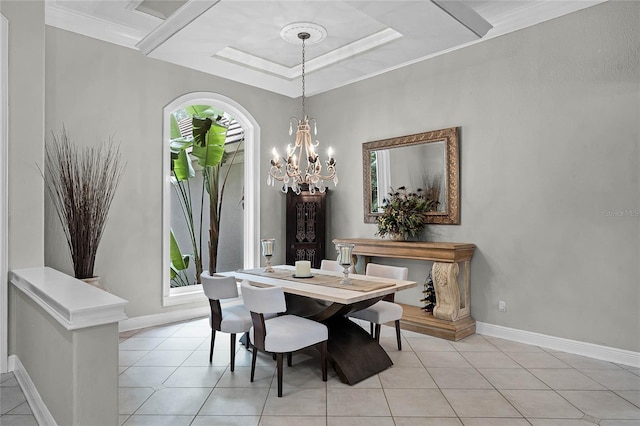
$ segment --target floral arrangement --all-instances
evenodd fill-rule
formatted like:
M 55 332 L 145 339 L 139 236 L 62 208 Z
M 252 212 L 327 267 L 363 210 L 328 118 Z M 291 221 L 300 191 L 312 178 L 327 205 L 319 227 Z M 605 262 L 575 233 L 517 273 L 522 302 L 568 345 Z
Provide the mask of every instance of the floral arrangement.
M 407 240 L 409 236 L 414 237 L 420 233 L 426 225 L 426 213 L 430 211 L 434 202 L 424 195 L 422 189 L 417 189 L 416 192 L 412 192 L 403 185 L 396 190 L 391 189 L 391 191 L 383 201 L 382 212 L 377 218 L 377 222 L 378 230 L 376 234 L 382 237 L 389 235 L 392 239 L 398 239 Z

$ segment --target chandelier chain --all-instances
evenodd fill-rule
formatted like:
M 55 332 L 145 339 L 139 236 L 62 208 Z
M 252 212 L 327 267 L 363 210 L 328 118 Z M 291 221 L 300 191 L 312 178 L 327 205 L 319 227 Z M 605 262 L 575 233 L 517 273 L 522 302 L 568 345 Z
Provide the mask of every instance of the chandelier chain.
M 305 99 L 305 41 L 306 37 L 302 37 L 302 113 L 303 111 L 302 118 L 304 119 L 306 118 Z

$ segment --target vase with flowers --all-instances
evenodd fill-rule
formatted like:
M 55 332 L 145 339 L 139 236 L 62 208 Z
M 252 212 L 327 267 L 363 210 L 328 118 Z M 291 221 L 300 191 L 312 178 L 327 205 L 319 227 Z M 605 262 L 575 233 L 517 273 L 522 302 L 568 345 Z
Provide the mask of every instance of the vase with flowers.
M 417 189 L 415 192 L 411 191 L 405 186 L 401 186 L 394 191 L 393 187 L 383 201 L 381 213 L 377 218 L 377 225 L 378 229 L 376 235 L 383 237 L 388 236 L 394 240 L 406 240 L 410 237 L 415 237 L 423 230 L 426 225 L 426 213 L 431 210 L 434 201 L 428 198 L 421 189 Z

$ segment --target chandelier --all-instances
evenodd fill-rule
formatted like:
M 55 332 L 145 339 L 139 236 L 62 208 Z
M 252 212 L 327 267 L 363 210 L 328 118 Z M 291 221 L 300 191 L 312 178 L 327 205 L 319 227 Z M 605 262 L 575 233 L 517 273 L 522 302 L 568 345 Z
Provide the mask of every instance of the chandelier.
M 282 192 L 286 193 L 290 187 L 295 194 L 300 194 L 303 186 L 307 186 L 312 195 L 317 190 L 323 193 L 326 189 L 325 181 L 333 181 L 335 187 L 339 183 L 336 171 L 336 162 L 330 147 L 327 154 L 329 159 L 324 162 L 326 169 L 323 173 L 322 162 L 317 152 L 319 141 L 313 142 L 310 129 L 310 121 L 314 127 L 314 137 L 317 133 L 317 127 L 315 118 L 309 119 L 306 114 L 305 103 L 305 41 L 311 37 L 311 33 L 319 34 L 322 39 L 326 34 L 325 28 L 309 23 L 287 25 L 280 33 L 286 41 L 291 41 L 291 32 L 303 29 L 308 31 L 297 32 L 297 37 L 302 43 L 302 118 L 291 117 L 288 135 L 293 135 L 293 123 L 297 126 L 296 136 L 294 145 L 288 144 L 286 152 L 286 158 L 282 158 L 274 147 L 272 152 L 273 156 L 270 162 L 270 168 L 267 180 L 268 185 L 274 186 L 277 181 L 282 182 Z

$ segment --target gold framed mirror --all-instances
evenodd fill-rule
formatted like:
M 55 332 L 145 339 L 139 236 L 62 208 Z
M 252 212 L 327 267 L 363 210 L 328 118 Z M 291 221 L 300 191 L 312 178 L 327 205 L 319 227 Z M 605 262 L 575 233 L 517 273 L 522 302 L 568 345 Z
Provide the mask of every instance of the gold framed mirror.
M 445 129 L 363 143 L 363 185 L 364 223 L 375 223 L 378 215 L 378 210 L 391 190 L 403 186 L 416 190 L 421 188 L 429 198 L 435 201 L 433 211 L 427 212 L 427 224 L 460 224 L 459 193 L 459 152 L 458 127 Z

